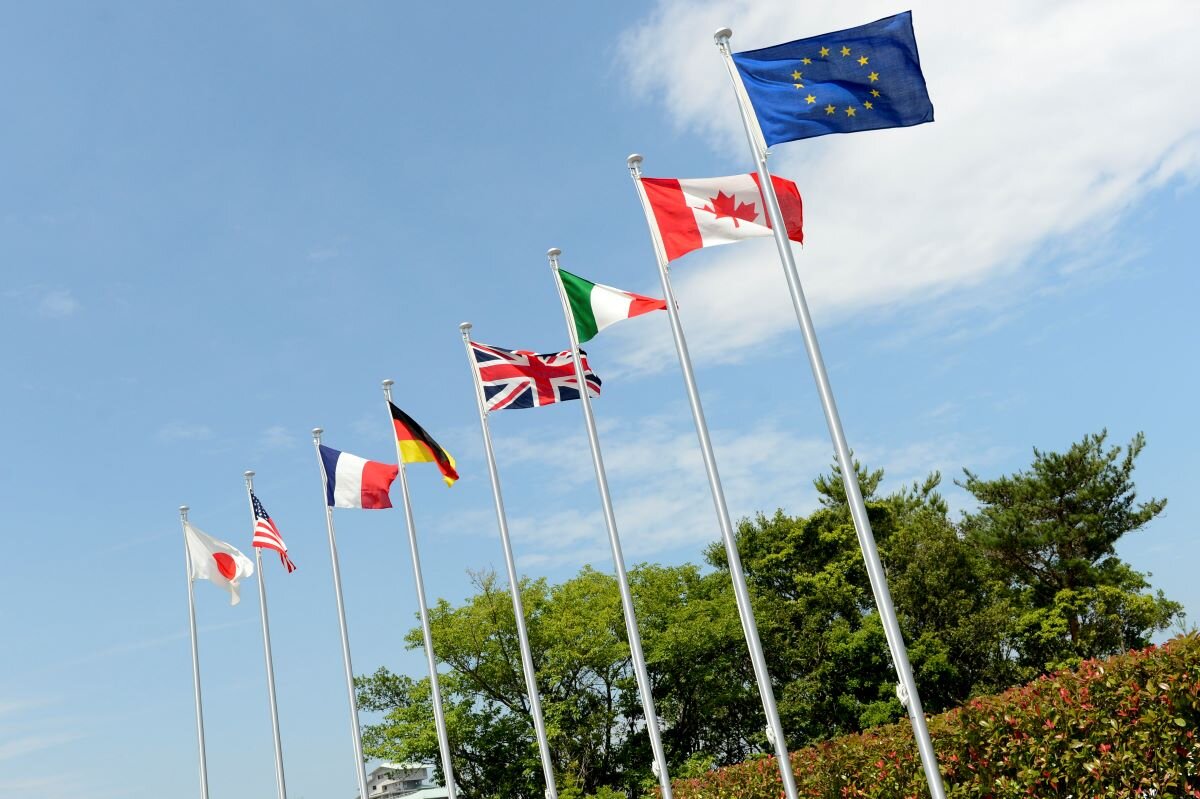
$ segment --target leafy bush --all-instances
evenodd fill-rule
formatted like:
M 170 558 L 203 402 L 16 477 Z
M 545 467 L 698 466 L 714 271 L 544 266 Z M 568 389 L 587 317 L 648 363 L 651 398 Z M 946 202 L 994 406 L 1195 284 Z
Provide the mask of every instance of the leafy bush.
M 1193 633 L 1154 647 L 1103 660 L 1085 660 L 1076 670 L 1060 672 L 998 695 L 971 700 L 963 706 L 928 720 L 949 798 L 1008 799 L 1019 797 L 1200 797 L 1200 635 Z M 927 797 L 928 791 L 908 721 L 825 742 L 791 754 L 800 796 L 824 799 Z M 764 758 L 674 782 L 675 799 L 780 799 L 782 788 L 774 758 Z

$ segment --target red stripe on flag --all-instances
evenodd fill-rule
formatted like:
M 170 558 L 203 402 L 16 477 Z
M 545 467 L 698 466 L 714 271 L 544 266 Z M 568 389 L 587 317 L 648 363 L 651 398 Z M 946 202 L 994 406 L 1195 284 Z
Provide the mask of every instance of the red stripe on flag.
M 632 318 L 647 313 L 658 310 L 666 310 L 667 306 L 664 300 L 644 296 L 630 293 L 632 301 L 630 305 L 628 318 Z
M 780 208 L 787 230 L 789 239 L 803 244 L 803 224 L 802 201 L 796 184 L 792 181 L 772 175 L 772 181 L 779 203 Z M 759 175 L 755 173 L 750 173 L 762 196 L 762 187 Z M 768 227 L 772 227 L 769 215 L 765 215 L 764 222 Z M 763 204 L 764 210 L 767 204 L 764 197 Z
M 392 507 L 389 495 L 390 486 L 398 474 L 398 466 L 366 460 L 362 475 L 361 488 L 362 509 L 384 509 Z
M 646 192 L 665 251 L 667 260 L 671 261 L 691 251 L 702 247 L 703 243 L 693 211 L 690 207 L 677 179 L 665 178 L 640 178 Z

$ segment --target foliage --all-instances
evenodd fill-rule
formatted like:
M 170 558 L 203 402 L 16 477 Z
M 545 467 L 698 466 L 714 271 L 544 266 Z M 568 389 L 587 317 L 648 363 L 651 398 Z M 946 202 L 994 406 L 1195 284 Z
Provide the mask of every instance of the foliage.
M 1064 671 L 996 696 L 973 699 L 961 708 L 928 720 L 949 797 L 956 799 L 1014 799 L 1028 797 L 1200 797 L 1200 637 L 1193 634 L 1174 639 L 1159 649 L 1154 647 L 1103 661 L 1085 660 L 1076 671 Z M 832 740 L 792 753 L 800 796 L 819 799 L 918 797 L 929 795 L 909 723 L 903 722 Z M 675 799 L 779 799 L 781 784 L 773 760 L 763 759 L 673 783 Z
M 987 481 L 968 471 L 962 484 L 980 503 L 979 511 L 966 515 L 962 526 L 967 541 L 985 553 L 996 574 L 1008 587 L 1011 601 L 1018 610 L 1015 650 L 1017 662 L 1029 677 L 1047 667 L 1072 665 L 1084 658 L 1097 657 L 1147 645 L 1153 632 L 1167 629 L 1182 610 L 1180 604 L 1144 592 L 1149 586 L 1146 577 L 1116 556 L 1115 544 L 1123 535 L 1140 530 L 1164 509 L 1167 501 L 1153 498 L 1138 504 L 1132 476 L 1135 460 L 1146 444 L 1140 432 L 1126 447 L 1105 447 L 1107 432 L 1103 431 L 1072 445 L 1065 453 L 1035 451 L 1030 470 Z

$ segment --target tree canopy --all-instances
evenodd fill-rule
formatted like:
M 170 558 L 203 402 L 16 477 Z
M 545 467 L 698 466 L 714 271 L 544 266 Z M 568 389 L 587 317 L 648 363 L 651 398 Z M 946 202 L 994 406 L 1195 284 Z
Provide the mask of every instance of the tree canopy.
M 1036 451 L 1030 469 L 988 480 L 968 471 L 960 484 L 979 504 L 955 520 L 939 492 L 940 475 L 880 496 L 883 473 L 855 465 L 925 708 L 933 713 L 1077 661 L 1140 646 L 1181 616 L 1181 606 L 1150 590 L 1147 576 L 1118 558 L 1113 547 L 1123 535 L 1143 529 L 1165 506 L 1165 500 L 1137 501 L 1131 472 L 1145 442 L 1140 434 L 1126 447 L 1107 447 L 1105 432 L 1087 436 L 1062 454 Z M 737 540 L 789 745 L 797 746 L 902 718 L 895 674 L 836 467 L 814 481 L 821 505 L 805 516 L 759 514 L 738 524 Z M 614 577 L 588 567 L 560 585 L 533 579 L 521 587 L 554 766 L 563 797 L 637 795 L 652 787 L 651 758 Z M 671 774 L 677 778 L 746 759 L 770 749 L 721 545 L 707 548 L 704 565 L 641 565 L 629 571 L 632 590 Z M 476 593 L 458 607 L 441 600 L 430 610 L 434 648 L 442 667 L 442 687 L 458 783 L 468 796 L 538 799 L 544 792 L 525 688 L 510 597 L 493 573 L 474 574 Z M 369 756 L 402 761 L 439 759 L 427 681 L 380 670 L 357 680 L 362 707 L 384 713 L 384 721 L 367 726 L 363 739 Z M 422 646 L 419 628 L 407 634 L 409 647 Z

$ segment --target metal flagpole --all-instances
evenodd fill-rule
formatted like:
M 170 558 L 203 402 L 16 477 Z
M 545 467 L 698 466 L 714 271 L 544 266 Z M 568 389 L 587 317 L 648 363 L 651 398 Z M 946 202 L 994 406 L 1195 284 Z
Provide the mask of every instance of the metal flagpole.
M 768 152 L 763 145 L 752 109 L 748 107 L 740 76 L 732 59 L 728 43 L 733 31 L 724 27 L 716 32 L 714 39 L 729 72 L 749 144 L 754 155 L 760 185 L 793 304 L 801 329 L 809 360 L 836 455 L 856 532 L 899 680 L 898 695 L 908 710 L 932 799 L 944 799 L 945 793 L 938 764 L 904 642 L 857 479 L 857 475 L 837 409 L 787 234 L 787 230 L 767 165 Z
M 260 615 L 262 628 L 269 703 L 273 737 L 278 795 L 280 799 L 286 799 L 286 788 L 278 714 L 272 650 L 270 639 L 269 622 L 261 551 L 260 547 L 254 547 L 258 580 Z M 244 475 L 250 509 L 252 536 L 257 522 L 253 505 L 253 479 L 255 472 L 247 469 Z
M 334 528 L 332 509 L 325 498 L 328 483 L 328 479 L 320 450 L 321 435 L 324 429 L 318 427 L 312 430 L 313 439 L 321 476 L 323 502 L 325 511 L 336 602 L 338 613 L 344 666 L 347 688 L 356 775 L 360 792 L 359 799 L 368 799 L 366 782 L 365 761 L 362 744 L 357 702 L 354 687 L 349 643 Z
M 675 345 L 699 441 L 708 480 L 719 522 L 738 609 L 767 723 L 766 733 L 769 742 L 773 745 L 787 799 L 798 799 L 794 776 L 758 631 L 732 525 L 696 384 L 684 334 L 669 277 L 665 250 L 654 225 L 650 224 L 651 235 Z M 628 156 L 627 163 L 647 219 L 652 221 L 653 217 L 641 180 L 640 165 L 643 159 L 639 154 Z
M 551 248 L 547 253 L 562 305 L 575 364 L 575 369 L 590 447 L 621 598 L 627 636 L 636 679 L 641 698 L 653 755 L 653 770 L 659 782 L 663 799 L 672 799 L 673 794 L 648 672 L 645 660 L 627 574 L 593 414 L 587 389 L 575 320 L 558 271 L 559 248 Z
M 200 788 L 201 799 L 209 799 L 206 757 L 206 751 L 198 654 L 197 630 L 194 603 L 193 576 L 190 549 L 187 545 L 187 519 L 189 506 L 183 504 L 179 509 L 185 544 L 185 554 L 187 574 L 190 637 L 193 672 L 194 691 L 198 741 Z
M 529 641 L 519 583 L 493 449 L 482 387 L 471 345 L 470 335 L 471 323 L 465 322 L 459 325 L 467 354 L 476 395 L 499 529 L 503 545 L 527 691 L 546 784 L 545 793 L 547 799 L 557 799 L 558 795 L 549 746 Z
M 406 466 L 393 431 L 392 439 L 396 442 L 400 484 L 421 621 L 424 645 L 430 678 L 434 718 L 442 764 L 442 768 L 449 799 L 457 799 L 449 742 L 431 633 L 431 629 L 413 516 L 410 503 L 406 474 Z M 391 390 L 394 380 L 385 379 L 382 385 L 388 407 L 389 427 L 392 423 L 390 408 L 392 400 Z

